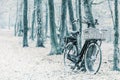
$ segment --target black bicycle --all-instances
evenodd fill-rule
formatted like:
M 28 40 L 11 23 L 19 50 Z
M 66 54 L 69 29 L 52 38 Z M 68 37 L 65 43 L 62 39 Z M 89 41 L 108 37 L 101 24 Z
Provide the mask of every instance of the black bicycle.
M 72 36 L 65 37 L 64 40 L 65 44 L 64 51 L 64 64 L 66 69 L 75 70 L 80 70 L 84 69 L 86 71 L 90 73 L 95 74 L 99 71 L 101 65 L 102 59 L 102 54 L 101 49 L 100 47 L 103 39 L 101 38 L 90 38 L 86 39 L 86 40 L 82 48 L 80 53 L 78 53 L 77 37 L 79 35 L 79 31 L 75 31 L 77 32 L 71 32 L 71 34 Z M 89 34 L 89 31 L 87 31 L 85 32 Z

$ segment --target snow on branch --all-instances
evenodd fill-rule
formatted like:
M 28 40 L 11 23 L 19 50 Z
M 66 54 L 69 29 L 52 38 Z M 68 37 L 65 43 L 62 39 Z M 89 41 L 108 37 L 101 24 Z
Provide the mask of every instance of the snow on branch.
M 103 1 L 96 3 L 92 2 L 92 5 L 99 5 L 105 2 L 106 1 L 108 0 L 103 0 Z

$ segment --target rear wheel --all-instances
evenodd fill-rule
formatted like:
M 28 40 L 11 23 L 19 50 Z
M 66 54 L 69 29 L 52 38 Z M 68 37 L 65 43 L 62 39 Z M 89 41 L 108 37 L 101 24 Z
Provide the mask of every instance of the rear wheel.
M 68 70 L 74 70 L 75 64 L 75 60 L 78 54 L 77 46 L 72 44 L 71 42 L 67 44 L 64 50 L 64 61 L 65 69 Z
M 91 43 L 88 47 L 85 54 L 85 67 L 87 71 L 88 72 L 92 74 L 96 74 L 99 70 L 101 65 L 102 59 L 102 55 L 101 50 L 99 46 L 100 45 L 98 45 L 95 43 Z

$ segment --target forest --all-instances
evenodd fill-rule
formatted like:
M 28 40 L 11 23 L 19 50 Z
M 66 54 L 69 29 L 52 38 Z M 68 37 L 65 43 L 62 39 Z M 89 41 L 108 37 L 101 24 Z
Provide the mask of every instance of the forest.
M 120 30 L 119 29 L 119 17 L 120 19 L 119 13 L 120 13 L 119 9 L 120 1 L 118 0 L 1 0 L 0 3 L 0 49 L 0 80 L 120 80 L 120 66 L 119 59 L 120 61 L 119 42 L 120 38 L 119 37 Z M 94 72 L 94 65 L 98 65 L 96 70 Z M 70 70 L 65 71 L 69 66 Z M 99 58 L 98 62 L 94 63 Z

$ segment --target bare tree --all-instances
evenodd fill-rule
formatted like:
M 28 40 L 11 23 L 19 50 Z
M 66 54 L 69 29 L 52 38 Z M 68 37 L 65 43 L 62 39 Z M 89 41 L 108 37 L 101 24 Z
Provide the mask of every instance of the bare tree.
M 119 57 L 120 57 L 119 54 L 119 46 L 118 48 L 119 44 L 118 41 L 119 43 L 119 24 L 118 20 L 119 22 L 118 15 L 118 0 L 114 0 L 114 5 L 115 5 L 114 9 L 115 15 L 115 19 L 114 32 L 115 30 L 114 37 L 114 57 L 113 55 L 114 61 L 113 70 L 120 70 L 118 66 L 119 60 L 118 56 Z
M 57 39 L 56 30 L 55 19 L 54 6 L 54 0 L 48 0 L 49 8 L 49 13 L 50 27 L 50 31 L 51 45 L 51 50 L 50 55 L 56 54 L 60 54 L 61 53 L 60 50 Z
M 68 0 L 68 7 L 69 13 L 70 21 L 72 25 L 72 30 L 75 31 L 77 29 L 75 24 L 72 23 L 74 19 L 74 15 L 72 3 L 72 0 Z
M 48 18 L 49 20 L 48 13 L 48 6 L 47 1 L 45 5 L 46 5 L 46 17 L 45 30 L 45 38 L 47 38 L 48 28 Z
M 34 0 L 34 9 L 32 15 L 32 24 L 31 35 L 30 37 L 33 41 L 34 39 L 34 31 L 35 21 L 36 17 L 35 19 L 36 7 L 36 0 Z
M 17 1 L 17 6 L 16 4 L 17 9 L 16 14 L 16 19 L 14 29 L 14 34 L 16 37 L 17 33 L 17 29 L 18 23 L 17 24 L 18 20 L 18 0 Z
M 43 32 L 42 19 L 42 0 L 37 0 L 37 47 L 44 47 L 43 42 L 44 44 L 43 37 Z
M 17 0 L 17 4 L 16 7 L 17 5 L 16 18 L 14 30 L 15 33 L 13 34 L 16 36 L 22 36 L 23 34 L 23 0 L 19 1 Z
M 65 35 L 66 27 L 66 22 L 65 24 L 66 20 L 66 16 L 67 8 L 66 10 L 67 6 L 67 0 L 62 0 L 62 3 L 61 10 L 62 8 L 61 13 L 61 20 L 60 33 L 60 47 L 62 48 L 64 43 L 63 39 Z
M 79 34 L 79 42 L 78 43 L 79 47 L 79 51 L 82 47 L 82 18 L 81 5 L 81 0 L 78 0 L 79 8 L 78 6 L 79 10 L 79 27 L 80 25 L 79 30 L 80 34 L 79 32 L 80 36 Z
M 23 38 L 23 47 L 28 47 L 28 38 L 27 40 L 28 33 L 27 35 L 28 30 L 28 26 L 27 13 L 27 8 L 28 10 L 27 3 L 28 3 L 27 0 L 24 0 L 24 7 L 23 16 L 24 14 L 23 19 L 23 24 L 24 28 L 23 33 L 24 33 Z
M 17 25 L 18 32 L 18 36 L 22 36 L 23 34 L 23 1 L 24 0 L 20 1 L 19 13 L 18 20 L 18 27 Z

